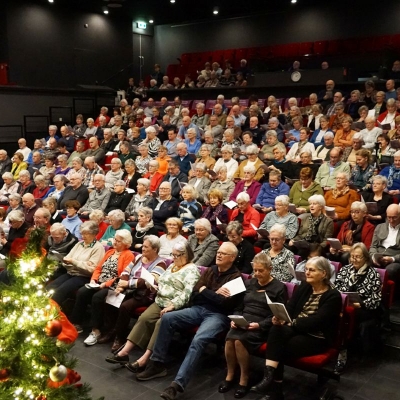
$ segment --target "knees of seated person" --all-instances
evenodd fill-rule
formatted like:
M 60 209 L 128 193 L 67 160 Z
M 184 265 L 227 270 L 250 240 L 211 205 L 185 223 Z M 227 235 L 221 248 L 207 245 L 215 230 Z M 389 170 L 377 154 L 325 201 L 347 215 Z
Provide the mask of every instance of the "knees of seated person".
M 394 280 L 392 281 L 399 282 L 400 280 L 400 263 L 391 263 L 387 265 L 385 269 L 387 270 L 389 280 Z M 397 293 L 399 293 L 399 290 L 396 290 Z

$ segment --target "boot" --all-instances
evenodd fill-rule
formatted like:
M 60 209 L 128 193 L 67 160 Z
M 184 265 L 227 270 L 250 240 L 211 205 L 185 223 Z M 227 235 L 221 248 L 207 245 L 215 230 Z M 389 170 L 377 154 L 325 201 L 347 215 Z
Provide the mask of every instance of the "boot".
M 273 381 L 272 384 L 269 389 L 267 394 L 256 400 L 284 400 L 283 392 L 282 387 L 282 382 L 277 382 Z
M 275 371 L 275 368 L 270 366 L 265 366 L 264 369 L 264 378 L 256 385 L 251 387 L 249 391 L 260 394 L 266 394 L 272 383 Z

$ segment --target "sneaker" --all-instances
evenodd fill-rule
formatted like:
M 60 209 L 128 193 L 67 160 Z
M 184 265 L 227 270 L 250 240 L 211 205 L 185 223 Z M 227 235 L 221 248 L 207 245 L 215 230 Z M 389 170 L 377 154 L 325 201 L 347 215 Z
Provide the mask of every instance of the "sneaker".
M 91 346 L 96 344 L 98 339 L 100 336 L 100 334 L 96 334 L 93 332 L 92 331 L 86 339 L 85 338 L 84 344 L 88 346 Z
M 83 330 L 82 326 L 78 325 L 79 324 L 74 324 L 74 326 L 78 333 L 79 334 L 83 332 Z
M 177 391 L 174 387 L 170 386 L 169 386 L 160 394 L 160 398 L 161 397 L 166 400 L 173 400 L 175 399 L 177 395 Z
M 155 361 L 150 360 L 146 367 L 145 371 L 141 372 L 137 374 L 136 375 L 137 380 L 141 381 L 145 381 L 160 377 L 163 377 L 167 375 L 167 370 L 164 365 L 163 363 Z

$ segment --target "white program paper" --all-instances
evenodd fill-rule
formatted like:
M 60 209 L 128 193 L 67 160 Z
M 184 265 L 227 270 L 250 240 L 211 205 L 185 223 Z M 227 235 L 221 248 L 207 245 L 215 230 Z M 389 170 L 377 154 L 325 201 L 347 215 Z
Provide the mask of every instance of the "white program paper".
M 230 295 L 231 297 L 235 295 L 243 292 L 246 291 L 246 287 L 245 286 L 242 278 L 240 277 L 237 278 L 224 284 L 222 287 L 226 288 L 230 291 Z
M 149 285 L 155 289 L 157 289 L 157 287 L 155 285 L 155 280 L 153 275 L 148 271 L 144 268 L 142 266 L 141 270 L 141 274 L 140 277 L 146 281 Z
M 223 204 L 226 206 L 230 209 L 234 209 L 237 205 L 237 203 L 235 201 L 231 200 Z
M 120 293 L 118 294 L 114 291 L 113 290 L 109 290 L 106 299 L 106 303 L 111 305 L 117 308 L 119 308 L 121 304 L 125 297 L 125 294 Z

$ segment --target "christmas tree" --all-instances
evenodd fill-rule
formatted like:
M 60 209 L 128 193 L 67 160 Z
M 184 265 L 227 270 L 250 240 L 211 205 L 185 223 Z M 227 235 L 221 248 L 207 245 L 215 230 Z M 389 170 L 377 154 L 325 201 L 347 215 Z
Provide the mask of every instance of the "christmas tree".
M 67 354 L 77 336 L 77 332 L 60 310 L 57 304 L 50 299 L 51 294 L 45 290 L 46 283 L 52 275 L 57 266 L 46 258 L 44 250 L 41 245 L 45 237 L 44 229 L 32 229 L 28 242 L 24 244 L 21 255 L 7 260 L 7 269 L 11 281 L 10 285 L 0 285 L 0 400 L 90 400 L 90 385 L 77 383 L 81 377 L 73 370 L 77 361 Z

